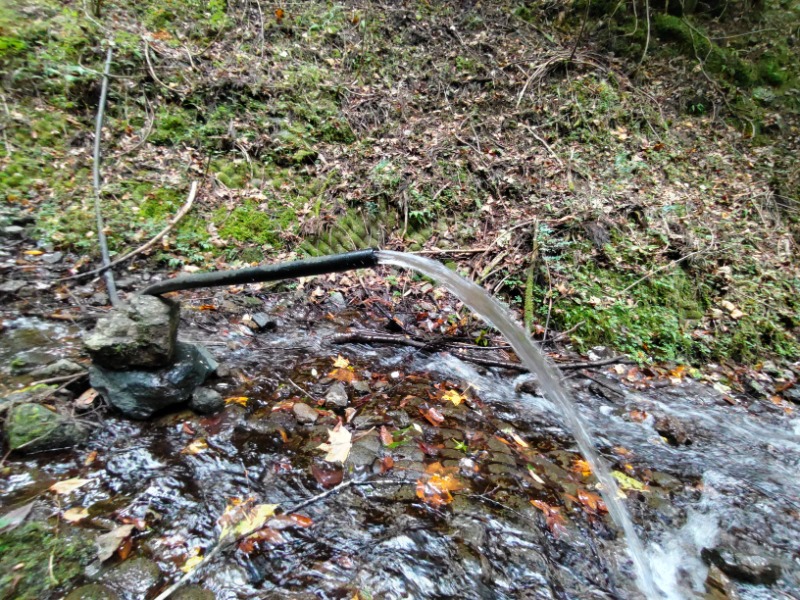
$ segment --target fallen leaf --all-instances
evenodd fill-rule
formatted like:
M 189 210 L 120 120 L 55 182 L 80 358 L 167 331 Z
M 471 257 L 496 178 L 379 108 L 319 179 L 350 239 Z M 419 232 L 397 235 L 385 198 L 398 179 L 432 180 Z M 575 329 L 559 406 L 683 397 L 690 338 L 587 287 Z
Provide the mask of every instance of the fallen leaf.
M 442 395 L 442 399 L 446 401 L 452 402 L 456 407 L 466 400 L 466 397 L 455 390 L 446 390 Z
M 50 486 L 49 490 L 57 494 L 68 494 L 91 481 L 91 479 L 72 478 L 70 479 L 58 482 Z
M 548 528 L 555 537 L 558 537 L 566 532 L 566 520 L 558 507 L 554 507 L 543 501 L 537 500 L 530 500 L 531 504 L 543 512 L 546 520 L 546 524 Z
M 588 477 L 592 472 L 591 468 L 587 461 L 583 459 L 574 459 L 571 471 L 581 474 L 584 477 Z
M 87 456 L 84 460 L 84 466 L 88 466 L 94 463 L 98 455 L 97 451 L 93 450 Z
M 181 450 L 181 454 L 194 455 L 198 454 L 208 449 L 208 445 L 205 439 L 199 438 L 194 440 L 183 449 Z
M 197 547 L 192 550 L 189 557 L 181 568 L 181 571 L 188 574 L 190 572 L 200 563 L 202 562 L 204 557 L 201 554 L 201 547 Z
M 519 446 L 523 448 L 528 448 L 529 444 L 522 439 L 516 432 L 511 432 L 510 435 Z
M 643 483 L 618 470 L 612 471 L 612 475 L 619 485 L 622 490 L 643 491 L 647 491 L 647 486 Z
M 534 481 L 542 485 L 545 485 L 545 481 L 537 474 L 533 466 L 534 465 L 527 465 L 528 473 Z
M 0 533 L 5 533 L 11 531 L 23 523 L 30 513 L 36 501 L 33 501 L 10 511 L 1 516 L 0 517 Z
M 333 361 L 333 366 L 336 368 L 350 368 L 351 366 L 348 360 L 340 355 Z
M 67 510 L 62 514 L 62 518 L 67 521 L 71 523 L 76 523 L 88 517 L 89 513 L 88 509 L 82 507 L 80 508 L 72 508 Z
M 95 540 L 95 544 L 97 548 L 97 553 L 98 559 L 102 562 L 111 558 L 126 538 L 132 535 L 133 530 L 135 529 L 135 525 L 122 525 L 109 532 L 98 536 Z
M 581 504 L 592 512 L 607 512 L 607 508 L 602 498 L 598 495 L 583 489 L 578 489 L 577 496 L 578 500 Z
M 388 430 L 385 426 L 381 426 L 379 434 L 381 441 L 384 446 L 389 446 L 394 443 L 394 439 L 392 433 L 388 431 Z
M 38 256 L 44 254 L 44 252 L 40 250 L 27 250 L 23 252 L 23 254 L 31 256 Z
M 463 484 L 456 478 L 455 474 L 459 469 L 456 467 L 443 467 L 438 461 L 427 466 L 425 474 L 416 482 L 416 493 L 417 497 L 434 507 L 438 507 L 452 502 L 453 498 L 450 492 L 459 490 L 463 488 Z
M 318 448 L 327 452 L 324 460 L 330 462 L 337 462 L 344 463 L 348 457 L 352 444 L 352 434 L 343 426 L 341 420 L 333 430 L 328 429 L 329 441 L 326 443 L 320 444 Z
M 343 478 L 343 470 L 339 467 L 335 467 L 325 464 L 318 464 L 314 463 L 311 468 L 312 474 L 317 482 L 325 488 L 327 489 L 335 486 L 342 482 Z
M 229 505 L 217 522 L 221 529 L 219 538 L 221 544 L 227 543 L 264 526 L 265 522 L 272 516 L 279 505 L 275 504 L 255 504 L 255 500 L 251 498 L 241 503 Z
M 433 407 L 429 407 L 427 410 L 419 409 L 421 413 L 425 418 L 429 422 L 434 426 L 438 426 L 446 419 L 437 409 Z
M 83 408 L 87 408 L 91 406 L 98 395 L 98 392 L 92 388 L 89 388 L 80 395 L 74 402 L 76 407 Z
M 244 396 L 239 396 L 237 397 L 230 397 L 225 399 L 226 405 L 237 404 L 243 407 L 247 405 L 249 398 Z

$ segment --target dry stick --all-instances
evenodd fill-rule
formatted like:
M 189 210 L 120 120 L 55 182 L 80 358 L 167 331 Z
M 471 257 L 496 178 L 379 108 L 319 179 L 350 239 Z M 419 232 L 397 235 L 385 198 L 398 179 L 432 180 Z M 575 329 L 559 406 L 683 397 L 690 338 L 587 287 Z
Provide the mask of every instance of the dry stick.
M 192 569 L 159 595 L 154 600 L 165 600 L 197 574 L 207 564 L 222 551 L 238 543 L 264 527 L 263 524 L 229 542 L 220 542 Z M 328 490 L 310 498 L 287 510 L 286 514 L 294 513 L 333 494 L 353 486 L 368 485 L 384 485 L 388 484 L 401 485 L 408 482 L 402 480 L 398 481 L 388 480 L 357 482 L 353 480 L 348 480 Z
M 102 84 L 96 123 L 93 163 L 93 179 L 94 199 L 98 236 L 98 242 L 100 246 L 103 266 L 107 268 L 110 264 L 110 260 L 108 248 L 100 205 L 100 148 L 104 113 L 108 88 L 108 76 L 112 59 L 113 47 L 109 46 L 103 74 Z M 113 274 L 109 269 L 104 276 L 110 301 L 115 307 L 120 302 L 117 292 Z
M 335 344 L 358 343 L 383 343 L 414 347 L 421 350 L 448 350 L 447 346 L 443 346 L 411 339 L 403 335 L 374 333 L 365 333 L 351 333 L 334 335 L 331 341 Z M 484 366 L 495 367 L 524 372 L 529 372 L 528 368 L 519 363 L 475 357 L 456 353 L 454 356 L 464 361 Z M 625 357 L 618 356 L 596 361 L 568 363 L 554 363 L 562 370 L 567 370 L 587 368 L 619 363 L 627 364 L 633 362 Z
M 653 270 L 648 273 L 628 286 L 616 295 L 620 296 L 624 294 L 637 285 L 650 278 L 661 271 L 668 269 L 695 255 L 708 251 L 708 248 L 695 251 L 688 254 L 667 264 Z
M 198 185 L 197 182 L 193 182 L 187 200 L 170 223 L 148 242 L 108 264 L 96 269 L 61 279 L 62 281 L 81 278 L 98 274 L 103 272 L 125 261 L 138 254 L 145 252 L 167 235 L 190 210 L 195 199 Z

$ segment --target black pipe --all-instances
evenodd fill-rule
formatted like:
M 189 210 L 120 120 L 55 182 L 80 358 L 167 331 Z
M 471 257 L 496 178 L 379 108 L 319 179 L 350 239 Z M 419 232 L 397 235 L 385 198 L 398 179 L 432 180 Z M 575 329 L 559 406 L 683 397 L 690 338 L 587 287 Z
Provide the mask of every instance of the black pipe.
M 347 271 L 362 268 L 371 268 L 378 265 L 376 253 L 378 249 L 367 249 L 340 254 L 259 267 L 255 267 L 237 270 L 200 273 L 183 276 L 159 282 L 149 286 L 140 292 L 141 295 L 158 295 L 174 291 L 208 287 L 273 281 Z

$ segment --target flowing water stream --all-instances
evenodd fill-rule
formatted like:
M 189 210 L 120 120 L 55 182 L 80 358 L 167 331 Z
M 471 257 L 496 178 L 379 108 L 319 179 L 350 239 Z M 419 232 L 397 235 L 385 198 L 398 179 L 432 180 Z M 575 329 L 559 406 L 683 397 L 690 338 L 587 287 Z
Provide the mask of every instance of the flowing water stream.
M 646 598 L 657 598 L 662 597 L 654 583 L 650 566 L 642 544 L 635 530 L 629 514 L 618 498 L 619 489 L 608 467 L 598 454 L 585 425 L 564 387 L 560 384 L 558 372 L 546 359 L 527 334 L 515 321 L 508 310 L 480 286 L 460 276 L 441 263 L 419 256 L 390 251 L 379 251 L 377 255 L 380 263 L 414 270 L 435 280 L 446 287 L 473 311 L 500 331 L 526 366 L 536 375 L 548 398 L 557 404 L 584 457 L 602 486 L 600 490 L 612 518 L 624 533 L 630 554 L 636 569 L 639 587 Z

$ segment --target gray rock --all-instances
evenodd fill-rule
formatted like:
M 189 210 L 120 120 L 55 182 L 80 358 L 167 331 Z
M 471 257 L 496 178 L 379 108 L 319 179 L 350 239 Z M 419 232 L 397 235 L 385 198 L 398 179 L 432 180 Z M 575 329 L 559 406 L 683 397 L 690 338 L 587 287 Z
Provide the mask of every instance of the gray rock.
M 45 254 L 42 258 L 43 262 L 50 264 L 56 264 L 62 260 L 64 256 L 62 252 L 53 252 L 55 253 Z
M 114 309 L 108 317 L 99 320 L 94 331 L 85 338 L 84 345 L 95 364 L 108 369 L 125 369 L 131 367 L 157 368 L 170 364 L 174 356 L 179 318 L 179 305 L 172 301 L 152 296 L 134 296 L 128 303 Z
M 347 307 L 347 302 L 342 293 L 338 291 L 335 291 L 330 294 L 329 300 L 335 307 L 343 308 Z
M 161 571 L 155 563 L 145 558 L 134 558 L 125 561 L 109 570 L 102 579 L 105 583 L 129 597 L 138 598 L 144 598 L 150 590 L 159 584 L 161 579 Z
M 9 293 L 15 293 L 22 289 L 28 283 L 23 280 L 8 280 L 0 283 L 0 292 Z
M 330 388 L 325 397 L 326 404 L 343 408 L 348 406 L 349 402 L 348 396 L 345 388 L 343 382 L 336 382 Z
M 15 405 L 10 409 L 5 426 L 5 432 L 8 443 L 10 449 L 25 453 L 29 453 L 62 448 L 70 448 L 78 444 L 86 438 L 87 432 L 79 426 L 75 420 L 50 410 L 44 406 L 36 403 L 25 403 Z
M 89 584 L 77 588 L 68 594 L 63 600 L 119 600 L 119 596 L 110 588 L 104 585 L 94 584 Z
M 705 583 L 706 589 L 706 593 L 705 600 L 739 600 L 739 595 L 735 590 L 729 578 L 716 566 L 710 566 Z
M 127 416 L 137 419 L 146 419 L 156 412 L 187 401 L 195 390 L 214 370 L 196 346 L 179 342 L 175 354 L 175 362 L 171 366 L 156 370 L 143 370 L 117 371 L 94 365 L 90 368 L 90 381 L 93 387 L 104 396 L 109 403 Z
M 319 415 L 311 406 L 302 402 L 296 402 L 293 406 L 293 411 L 298 421 L 302 423 L 313 423 L 318 419 Z
M 24 232 L 24 227 L 17 225 L 9 225 L 3 228 L 3 234 L 8 237 L 20 237 Z
M 181 588 L 171 596 L 172 600 L 215 600 L 216 596 L 211 590 L 204 589 L 198 586 L 190 586 L 192 585 Z
M 30 372 L 31 376 L 41 379 L 79 373 L 85 371 L 84 367 L 68 359 L 60 359 L 53 363 L 36 368 Z
M 221 394 L 214 390 L 209 388 L 200 387 L 195 390 L 190 401 L 189 407 L 196 412 L 203 414 L 214 414 L 225 408 L 225 401 Z
M 91 306 L 104 306 L 108 305 L 110 301 L 107 292 L 96 292 L 90 296 L 87 302 Z
M 199 354 L 210 370 L 211 373 L 215 373 L 220 366 L 218 362 L 208 349 L 201 345 L 194 345 Z
M 721 545 L 712 549 L 702 549 L 701 555 L 705 562 L 716 566 L 729 577 L 742 582 L 760 585 L 770 585 L 775 583 L 781 574 L 781 566 L 760 555 L 745 553 L 726 545 Z
M 252 315 L 252 321 L 255 325 L 258 330 L 261 331 L 273 329 L 276 327 L 276 322 L 272 319 L 265 313 L 261 312 L 257 312 Z

